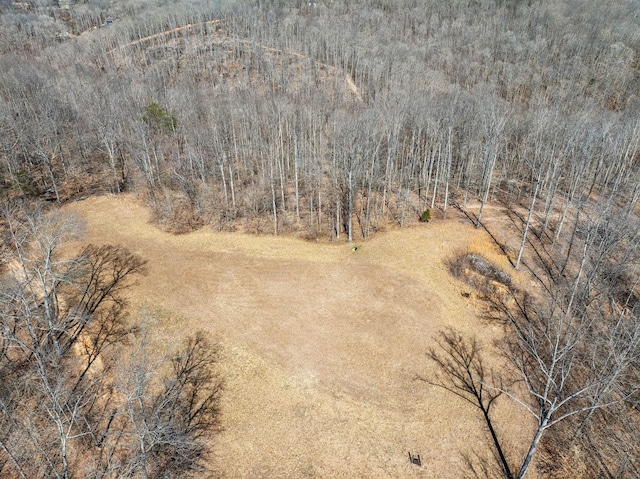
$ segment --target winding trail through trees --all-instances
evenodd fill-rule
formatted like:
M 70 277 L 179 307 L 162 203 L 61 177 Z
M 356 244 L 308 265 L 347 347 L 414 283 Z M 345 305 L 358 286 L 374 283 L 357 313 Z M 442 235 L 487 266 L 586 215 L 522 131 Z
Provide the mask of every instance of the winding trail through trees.
M 111 54 L 117 50 L 122 50 L 129 47 L 142 46 L 147 43 L 157 39 L 169 37 L 178 33 L 186 31 L 191 31 L 199 27 L 204 27 L 224 24 L 225 19 L 216 19 L 207 21 L 180 26 L 175 28 L 166 30 L 134 40 L 118 47 L 107 53 Z M 229 39 L 244 45 L 258 45 L 263 51 L 279 55 L 295 57 L 301 59 L 309 59 L 309 57 L 299 52 L 283 50 L 252 42 L 226 33 L 225 37 Z M 363 101 L 363 95 L 353 79 L 350 75 L 345 73 L 344 76 L 347 89 L 361 102 Z M 340 73 L 338 68 L 319 61 L 314 61 L 317 66 L 326 68 L 331 73 L 337 75 Z

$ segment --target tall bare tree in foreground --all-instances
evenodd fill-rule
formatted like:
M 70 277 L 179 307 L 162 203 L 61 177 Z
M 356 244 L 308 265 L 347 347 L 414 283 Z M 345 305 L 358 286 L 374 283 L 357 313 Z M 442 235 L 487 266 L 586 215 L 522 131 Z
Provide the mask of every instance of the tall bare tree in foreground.
M 607 330 L 599 341 L 586 337 L 586 324 L 569 325 L 571 321 L 559 319 L 546 330 L 532 324 L 541 318 L 531 318 L 531 311 L 515 320 L 516 337 L 508 342 L 505 350 L 520 379 L 513 385 L 524 384 L 527 394 L 523 396 L 516 388 L 505 388 L 502 381 L 497 382 L 493 372 L 485 369 L 475 340 L 468 341 L 455 332 L 442 333 L 438 350 L 432 350 L 429 355 L 439 369 L 439 376 L 428 382 L 444 388 L 467 401 L 480 410 L 491 436 L 491 442 L 500 471 L 505 478 L 523 478 L 529 469 L 543 437 L 549 429 L 574 416 L 579 416 L 584 425 L 596 410 L 608 408 L 623 402 L 637 394 L 638 384 L 626 384 L 630 372 L 640 357 L 640 329 L 637 324 L 633 326 L 618 321 Z M 535 418 L 536 425 L 525 456 L 519 464 L 510 463 L 495 430 L 490 413 L 496 399 L 504 394 L 515 400 Z
M 78 226 L 57 212 L 47 214 L 38 210 L 5 206 L 3 218 L 5 227 L 0 274 L 0 473 L 3 477 L 123 477 L 164 477 L 177 474 L 184 476 L 202 469 L 207 449 L 207 434 L 216 429 L 220 383 L 210 366 L 214 361 L 213 350 L 201 334 L 193 337 L 165 363 L 157 364 L 155 369 L 144 363 L 129 364 L 125 369 L 117 359 L 136 347 L 135 335 L 137 328 L 130 323 L 122 293 L 135 276 L 145 272 L 145 261 L 121 247 L 88 245 L 76 256 L 62 255 L 61 250 L 66 242 L 77 234 Z M 133 397 L 117 386 L 127 374 L 134 374 L 138 380 Z M 143 459 L 136 452 L 135 439 L 141 435 L 146 439 Z M 129 398 L 135 398 L 139 413 L 130 415 Z M 140 433 L 140 416 L 149 427 L 149 432 Z
M 579 440 L 598 411 L 626 404 L 630 405 L 628 421 L 640 420 L 632 406 L 640 390 L 637 367 L 640 362 L 640 329 L 637 263 L 640 237 L 636 223 L 624 215 L 613 216 L 609 207 L 604 207 L 575 226 L 573 253 L 561 279 L 551 278 L 542 296 L 537 297 L 514 290 L 507 298 L 493 298 L 491 316 L 506 325 L 505 338 L 498 345 L 509 371 L 496 380 L 493 373 L 485 371 L 474 340 L 468 341 L 453 332 L 441 335 L 439 351 L 431 351 L 430 356 L 438 367 L 439 377 L 433 382 L 470 402 L 481 410 L 491 433 L 493 446 L 505 477 L 523 478 L 529 469 L 543 439 L 552 428 L 564 427 L 571 441 Z M 510 397 L 532 416 L 536 423 L 526 453 L 519 463 L 509 466 L 494 432 L 489 414 L 491 406 L 500 393 Z

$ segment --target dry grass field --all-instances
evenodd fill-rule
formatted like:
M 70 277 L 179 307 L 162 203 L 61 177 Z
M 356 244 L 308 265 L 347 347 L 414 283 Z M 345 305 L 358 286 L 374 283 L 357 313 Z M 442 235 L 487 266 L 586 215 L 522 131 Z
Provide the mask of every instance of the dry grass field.
M 220 367 L 226 383 L 222 407 L 223 432 L 215 440 L 213 469 L 226 478 L 379 477 L 461 478 L 464 469 L 461 453 L 487 454 L 483 421 L 472 407 L 448 393 L 415 379 L 432 373 L 425 354 L 438 330 L 451 326 L 488 344 L 500 331 L 479 319 L 475 301 L 460 295 L 467 288 L 449 275 L 445 261 L 461 251 L 476 250 L 503 264 L 487 235 L 458 217 L 379 234 L 359 244 L 356 252 L 346 243 L 312 243 L 293 238 L 215 232 L 207 228 L 180 237 L 163 232 L 150 223 L 150 212 L 135 197 L 94 197 L 65 207 L 87 223 L 83 242 L 122 244 L 147 259 L 149 272 L 129 293 L 134 310 L 151 312 L 168 344 L 197 329 L 205 330 L 222 345 Z M 500 433 L 508 424 L 512 446 L 529 425 L 523 412 L 503 401 L 498 406 Z M 423 468 L 408 464 L 407 451 L 423 456 Z

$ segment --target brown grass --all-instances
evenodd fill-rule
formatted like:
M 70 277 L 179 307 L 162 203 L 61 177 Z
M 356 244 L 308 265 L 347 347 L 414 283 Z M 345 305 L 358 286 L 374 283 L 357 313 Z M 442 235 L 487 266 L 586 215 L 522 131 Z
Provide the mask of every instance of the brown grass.
M 446 393 L 414 379 L 418 374 L 428 377 L 430 365 L 424 355 L 437 331 L 451 326 L 488 344 L 500 331 L 477 319 L 474 305 L 459 294 L 466 286 L 449 276 L 446 260 L 460 250 L 492 249 L 485 233 L 455 219 L 386 232 L 359 244 L 355 253 L 348 244 L 309 243 L 295 238 L 222 233 L 206 229 L 179 236 L 164 233 L 150 224 L 150 212 L 131 196 L 91 198 L 66 207 L 86 219 L 86 242 L 123 244 L 147 259 L 149 272 L 130 293 L 133 307 L 153 311 L 170 344 L 196 329 L 205 329 L 222 344 L 221 368 L 227 384 L 223 399 L 223 433 L 215 440 L 215 469 L 228 478 L 369 477 L 460 477 L 462 470 L 461 452 L 485 454 L 486 437 L 481 420 L 472 407 Z M 514 445 L 529 426 L 523 412 L 503 401 L 499 409 L 502 434 L 512 436 Z M 407 451 L 421 454 L 425 465 L 421 468 L 408 464 Z

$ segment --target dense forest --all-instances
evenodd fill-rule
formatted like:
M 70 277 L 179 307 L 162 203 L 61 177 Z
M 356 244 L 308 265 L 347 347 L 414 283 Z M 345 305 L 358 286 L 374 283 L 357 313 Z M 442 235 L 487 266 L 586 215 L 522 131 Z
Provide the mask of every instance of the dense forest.
M 616 0 L 606 5 L 572 0 L 427 0 L 119 1 L 113 0 L 0 2 L 0 191 L 5 199 L 5 232 L 19 259 L 24 245 L 14 238 L 30 223 L 8 205 L 20 201 L 65 202 L 98 193 L 136 192 L 149 203 L 160 226 L 180 234 L 209 224 L 217 229 L 279 234 L 294 233 L 313 240 L 362 240 L 391 225 L 406 226 L 428 216 L 441 221 L 454 209 L 466 213 L 479 228 L 488 213 L 484 205 L 497 202 L 511 211 L 521 248 L 508 252 L 516 269 L 523 264 L 541 283 L 542 298 L 511 290 L 509 301 L 494 301 L 487 312 L 513 333 L 499 349 L 510 360 L 526 406 L 539 423 L 527 458 L 515 466 L 500 455 L 500 441 L 494 436 L 497 463 L 503 477 L 523 477 L 534 454 L 548 477 L 569 477 L 579 469 L 585 477 L 637 477 L 640 473 L 640 370 L 639 203 L 640 193 L 640 5 L 634 0 Z M 60 465 L 61 455 L 24 447 L 42 457 L 33 473 L 10 447 L 19 428 L 10 418 L 18 392 L 2 392 L 0 476 L 85 477 Z M 7 346 L 24 335 L 15 329 L 0 343 L 1 377 L 14 378 L 20 367 L 42 351 L 27 344 L 19 353 Z M 441 367 L 449 356 L 477 360 L 465 339 L 445 334 L 443 352 L 431 352 Z M 1 320 L 5 328 L 15 320 L 18 302 L 42 309 L 37 294 L 27 301 L 22 293 L 3 294 Z M 466 383 L 440 383 L 466 395 L 480 382 L 474 368 Z M 471 399 L 490 419 L 491 398 L 471 395 Z M 169 477 L 162 471 L 146 476 L 132 465 L 132 477 Z M 68 350 L 79 336 L 70 333 L 61 346 L 51 343 Z M 98 258 L 110 252 L 90 249 L 82 258 Z M 102 462 L 102 473 L 86 477 L 116 477 Z M 32 373 L 47 376 L 43 365 Z M 124 261 L 120 252 L 108 261 Z M 98 421 L 110 421 L 106 411 Z

